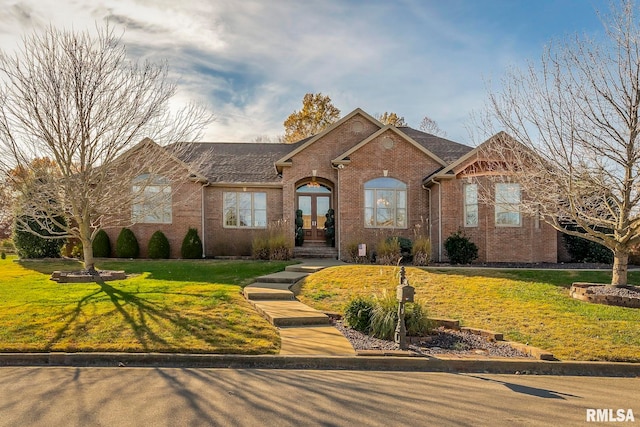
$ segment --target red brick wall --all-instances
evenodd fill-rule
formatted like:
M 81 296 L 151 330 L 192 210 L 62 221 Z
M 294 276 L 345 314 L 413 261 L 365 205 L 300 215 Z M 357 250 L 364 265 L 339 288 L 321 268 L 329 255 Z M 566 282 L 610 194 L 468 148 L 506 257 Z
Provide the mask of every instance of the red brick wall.
M 350 155 L 351 162 L 340 173 L 340 213 L 338 226 L 341 234 L 340 238 L 341 254 L 345 251 L 348 245 L 359 242 L 366 243 L 372 250 L 380 240 L 390 236 L 401 236 L 414 239 L 416 231 L 427 233 L 429 211 L 428 210 L 427 191 L 422 188 L 422 178 L 439 168 L 440 164 L 410 143 L 391 131 L 387 131 Z M 364 222 L 364 184 L 369 180 L 385 176 L 385 170 L 388 177 L 397 179 L 407 184 L 407 227 L 403 229 L 375 228 L 366 228 Z M 387 138 L 391 138 L 394 146 L 390 147 L 383 142 Z
M 460 229 L 478 246 L 479 250 L 477 262 L 522 262 L 526 263 L 547 262 L 557 262 L 557 233 L 553 228 L 541 221 L 538 228 L 533 217 L 522 214 L 520 227 L 503 227 L 495 225 L 494 207 L 490 204 L 479 202 L 479 222 L 477 227 L 464 227 L 463 186 L 468 181 L 464 178 L 442 181 L 442 241 Z M 478 191 L 483 192 L 483 188 L 492 189 L 494 185 L 484 177 L 473 177 L 471 182 L 479 182 Z M 437 185 L 432 187 L 433 196 L 437 198 Z M 443 246 L 442 251 L 443 261 L 446 261 L 446 251 Z M 434 204 L 434 213 L 438 205 Z M 488 200 L 493 199 L 491 193 Z M 435 244 L 433 249 L 438 251 Z
M 331 161 L 380 129 L 366 118 L 356 115 L 331 131 L 299 153 L 293 156 L 291 167 L 283 167 L 282 212 L 283 217 L 288 223 L 293 224 L 295 219 L 296 200 L 295 195 L 296 186 L 304 180 L 312 177 L 312 171 L 316 169 L 317 177 L 333 188 L 332 200 L 334 209 L 336 209 L 336 223 L 341 214 L 337 207 L 337 202 L 340 197 L 340 188 L 338 188 L 338 171 L 332 167 Z M 293 225 L 290 229 L 290 239 L 294 240 L 294 230 Z M 341 233 L 339 223 L 336 228 L 336 233 Z
M 250 187 L 216 187 L 205 187 L 206 199 L 206 210 L 205 231 L 206 235 L 205 246 L 205 252 L 207 256 L 251 256 L 251 245 L 255 236 L 266 231 L 264 229 L 236 228 L 224 228 L 223 193 L 228 191 L 235 192 L 265 192 L 267 199 L 267 222 L 271 223 L 282 219 L 282 189 L 278 188 Z
M 147 257 L 148 242 L 151 236 L 155 231 L 160 230 L 165 234 L 170 244 L 171 258 L 180 258 L 180 253 L 182 242 L 189 228 L 197 228 L 199 235 L 202 239 L 201 220 L 201 191 L 202 185 L 185 179 L 181 181 L 172 180 L 172 188 L 173 192 L 172 199 L 173 206 L 172 213 L 172 224 L 135 224 L 129 227 L 137 238 L 140 249 L 140 258 Z M 113 256 L 115 256 L 116 240 L 122 228 L 105 229 L 110 238 Z M 131 206 L 122 206 L 121 215 L 124 221 L 130 221 L 132 213 Z

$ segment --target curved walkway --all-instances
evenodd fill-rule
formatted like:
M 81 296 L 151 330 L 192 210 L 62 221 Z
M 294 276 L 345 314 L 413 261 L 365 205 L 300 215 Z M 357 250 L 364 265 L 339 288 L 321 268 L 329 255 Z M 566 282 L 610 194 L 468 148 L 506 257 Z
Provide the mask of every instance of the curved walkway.
M 296 300 L 294 293 L 290 288 L 297 282 L 312 273 L 327 267 L 343 264 L 334 260 L 318 259 L 319 260 L 306 260 L 301 264 L 288 266 L 285 271 L 258 277 L 255 282 L 245 287 L 243 292 L 245 297 L 263 317 L 279 329 L 281 340 L 280 355 L 354 356 L 355 351 L 349 342 L 335 327 L 331 326 L 329 317 L 323 313 L 308 306 Z

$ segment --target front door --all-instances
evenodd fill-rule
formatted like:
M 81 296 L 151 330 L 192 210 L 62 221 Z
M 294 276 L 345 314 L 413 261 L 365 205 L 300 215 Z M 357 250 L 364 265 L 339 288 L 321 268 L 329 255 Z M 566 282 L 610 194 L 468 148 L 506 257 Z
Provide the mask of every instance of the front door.
M 321 186 L 312 186 L 306 185 L 299 188 L 297 192 L 297 201 L 298 209 L 302 210 L 304 238 L 308 242 L 325 240 L 324 231 L 324 227 L 326 219 L 326 214 L 331 207 L 331 192 L 327 187 Z

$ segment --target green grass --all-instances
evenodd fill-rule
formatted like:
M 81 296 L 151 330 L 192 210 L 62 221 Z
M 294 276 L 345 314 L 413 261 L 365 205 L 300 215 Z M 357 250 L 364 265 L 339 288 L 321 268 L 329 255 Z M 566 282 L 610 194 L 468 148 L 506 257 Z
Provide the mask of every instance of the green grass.
M 458 319 L 466 326 L 488 329 L 504 333 L 507 339 L 530 344 L 550 351 L 557 357 L 564 360 L 599 360 L 640 362 L 640 309 L 625 308 L 585 303 L 569 297 L 569 288 L 572 282 L 587 282 L 610 283 L 611 273 L 606 271 L 508 270 L 460 269 L 429 269 L 407 268 L 409 283 L 416 288 L 416 299 L 422 302 L 429 316 Z M 305 279 L 299 299 L 311 306 L 321 310 L 342 312 L 346 303 L 356 295 L 369 296 L 395 291 L 398 281 L 398 269 L 393 267 L 369 266 L 348 266 L 326 269 Z M 629 283 L 640 283 L 640 272 L 630 272 Z M 323 299 L 317 295 L 329 295 Z
M 53 270 L 80 270 L 80 264 L 68 261 L 51 262 L 35 261 L 14 262 L 15 256 L 0 261 L 0 352 L 85 351 L 170 352 L 258 354 L 275 353 L 279 350 L 279 337 L 274 328 L 257 314 L 241 295 L 241 289 L 257 276 L 283 270 L 288 262 L 218 261 L 212 260 L 184 261 L 180 260 L 148 261 L 102 261 L 96 266 L 100 269 L 124 270 L 133 276 L 125 280 L 102 283 L 59 284 L 48 279 Z

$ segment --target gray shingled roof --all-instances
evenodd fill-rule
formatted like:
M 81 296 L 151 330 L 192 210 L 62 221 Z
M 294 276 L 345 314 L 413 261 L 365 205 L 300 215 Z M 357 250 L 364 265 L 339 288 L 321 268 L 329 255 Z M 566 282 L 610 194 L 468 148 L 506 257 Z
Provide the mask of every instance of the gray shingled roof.
M 269 143 L 193 143 L 187 153 L 176 153 L 181 160 L 195 167 L 198 159 L 203 156 L 208 160 L 201 166 L 197 167 L 197 171 L 203 175 L 212 183 L 279 183 L 282 179 L 278 176 L 275 166 L 275 162 L 308 141 L 310 137 L 293 144 Z M 400 127 L 399 130 L 448 163 L 451 163 L 474 148 L 407 127 Z M 171 146 L 167 147 L 171 151 Z
M 299 143 L 293 144 L 263 143 L 194 143 L 188 153 L 177 155 L 185 162 L 193 165 L 200 162 L 196 161 L 202 156 L 207 160 L 202 166 L 198 167 L 198 172 L 202 173 L 210 182 L 247 183 L 257 182 L 264 183 L 270 183 L 281 182 L 275 167 L 275 162 L 297 147 Z
M 453 162 L 472 150 L 474 148 L 427 133 L 408 127 L 399 127 L 398 129 L 430 151 L 439 157 L 448 164 Z

